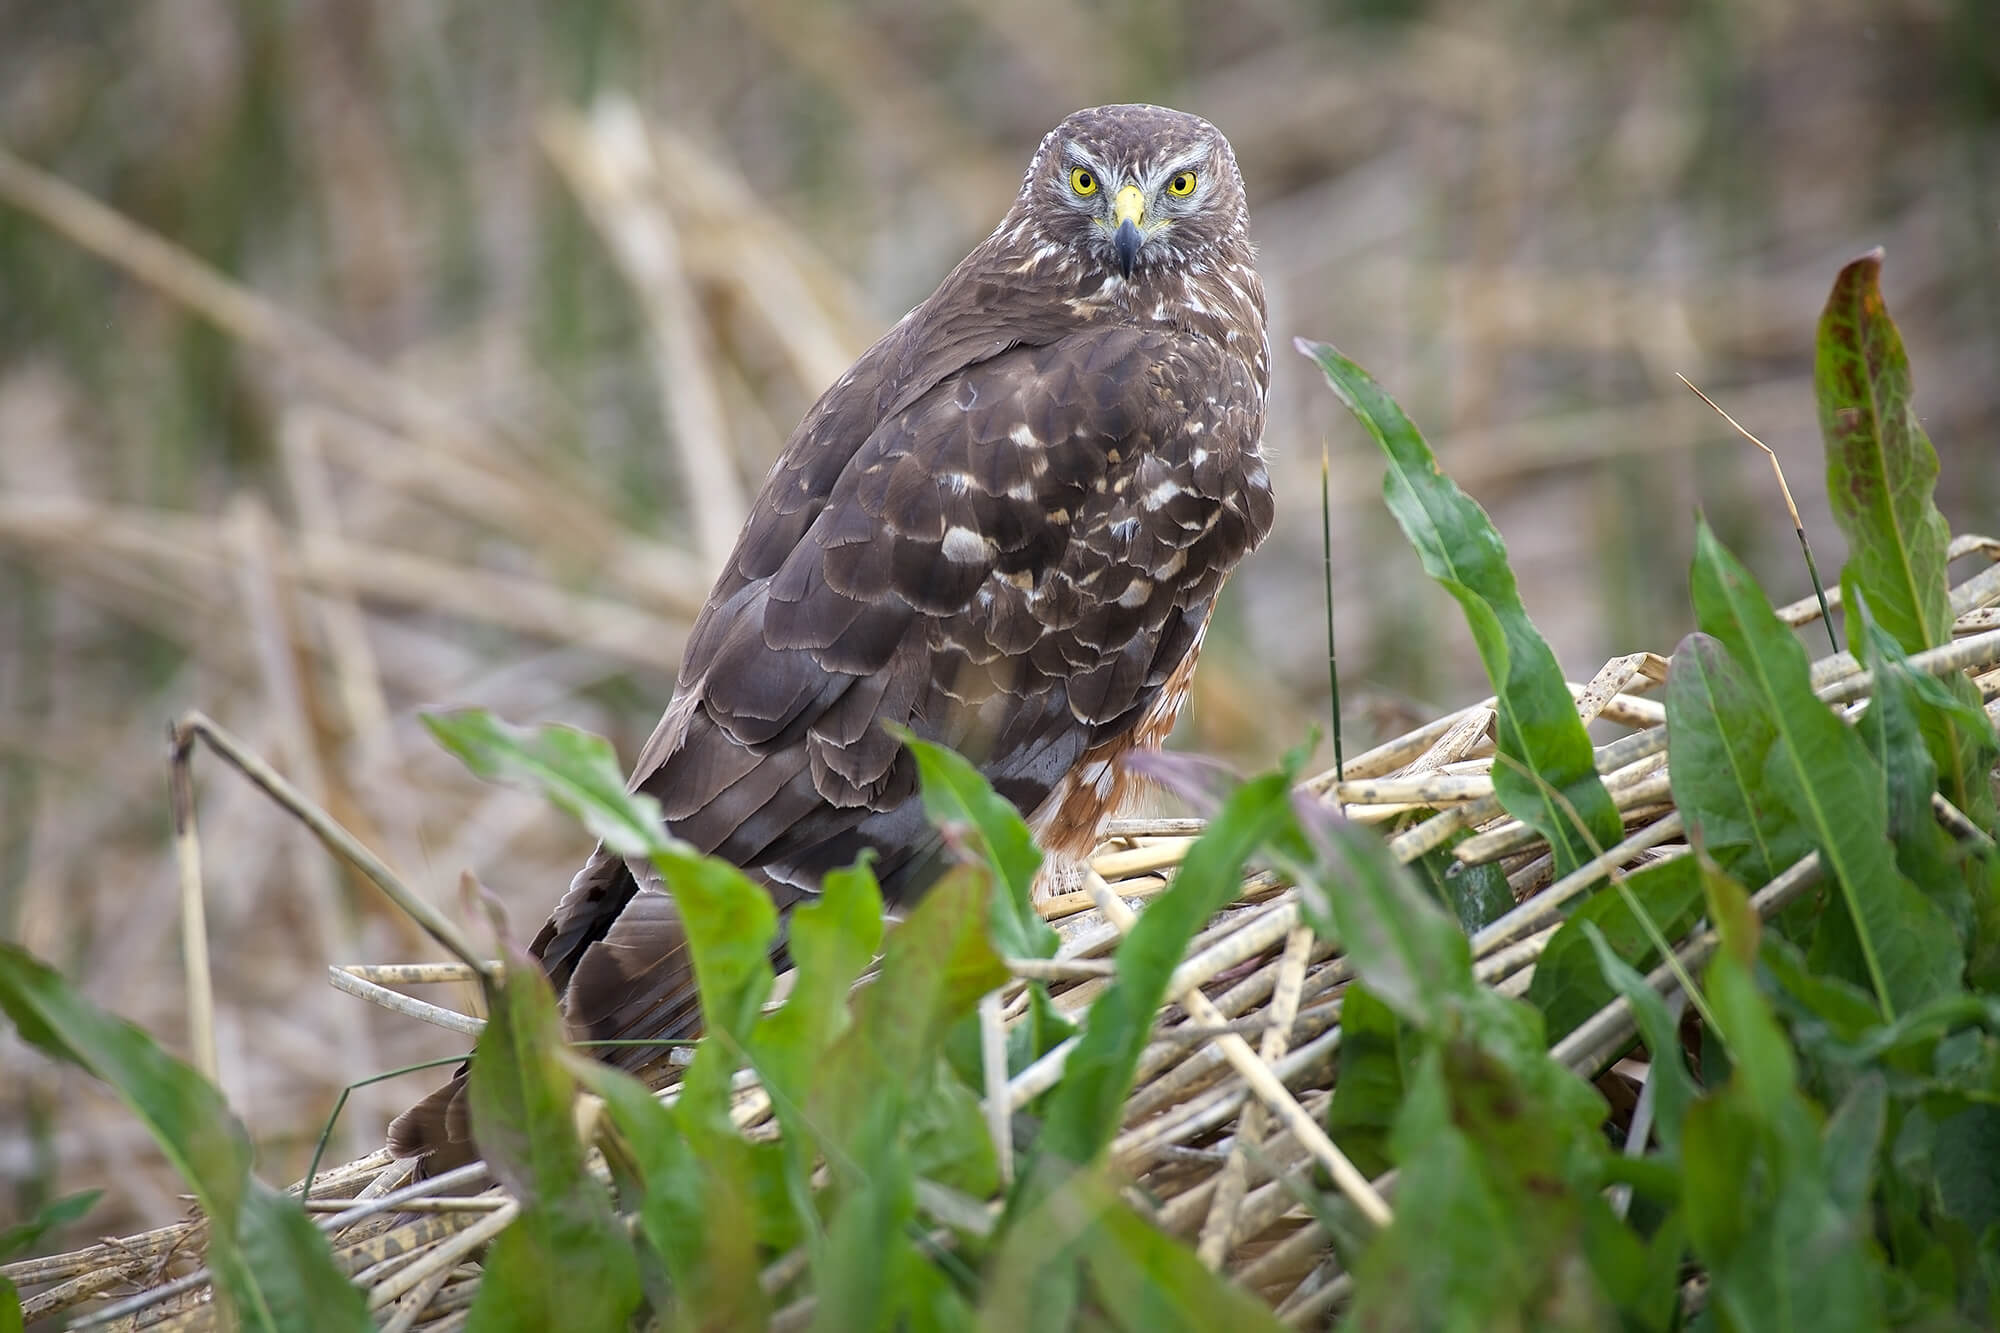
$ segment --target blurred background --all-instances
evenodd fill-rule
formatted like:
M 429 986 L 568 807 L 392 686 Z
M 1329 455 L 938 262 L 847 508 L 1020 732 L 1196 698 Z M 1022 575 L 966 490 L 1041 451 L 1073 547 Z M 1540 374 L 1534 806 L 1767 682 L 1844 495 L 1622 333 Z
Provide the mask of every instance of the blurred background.
M 1453 604 L 1426 582 L 1380 506 L 1378 462 L 1289 339 L 1331 339 L 1396 393 L 1507 536 L 1528 604 L 1575 680 L 1618 652 L 1670 649 L 1690 625 L 1684 575 L 1698 506 L 1784 602 L 1809 591 L 1767 461 L 1673 378 L 1690 377 L 1781 455 L 1829 578 L 1843 552 L 1826 510 L 1810 378 L 1813 323 L 1839 265 L 1880 243 L 1954 529 L 2000 534 L 2000 15 L 1992 0 L 1590 0 L 1141 3 L 1137 0 L 702 0 L 686 3 L 303 0 L 0 0 L 0 930 L 185 1054 L 187 1027 L 166 795 L 166 722 L 195 707 L 236 731 L 433 899 L 459 912 L 459 872 L 474 870 L 531 934 L 588 843 L 532 799 L 478 785 L 428 741 L 416 713 L 451 704 L 594 728 L 632 756 L 668 697 L 681 638 L 750 493 L 810 400 L 997 221 L 1040 134 L 1080 105 L 1157 100 L 1208 116 L 1232 138 L 1248 184 L 1278 350 L 1267 443 L 1282 490 L 1278 531 L 1232 584 L 1179 743 L 1256 766 L 1327 719 L 1320 556 L 1319 454 L 1330 447 L 1336 595 L 1350 748 L 1486 693 Z M 463 1043 L 330 990 L 327 963 L 432 957 L 425 943 L 270 803 L 204 753 L 196 765 L 224 1089 L 259 1137 L 267 1179 L 295 1179 L 342 1084 Z M 83 1077 L 57 1070 L 0 1036 L 0 1221 L 60 1192 L 109 1185 L 89 1235 L 162 1223 L 184 1207 L 136 1123 Z M 362 1090 L 346 1109 L 332 1161 L 372 1150 L 385 1117 L 438 1077 L 428 1072 Z

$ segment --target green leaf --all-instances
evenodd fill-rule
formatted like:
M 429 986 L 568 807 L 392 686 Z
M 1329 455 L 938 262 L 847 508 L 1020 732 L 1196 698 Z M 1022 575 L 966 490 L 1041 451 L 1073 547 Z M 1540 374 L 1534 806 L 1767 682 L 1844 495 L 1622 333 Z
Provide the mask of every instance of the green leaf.
M 1735 1067 L 1725 1088 L 1690 1109 L 1682 1130 L 1684 1208 L 1691 1242 L 1711 1276 L 1711 1303 L 1724 1327 L 1745 1330 L 1872 1330 L 1883 1328 L 1882 1265 L 1869 1243 L 1866 1213 L 1852 1205 L 1856 1186 L 1850 1165 L 1833 1172 L 1812 1109 L 1797 1089 L 1795 1063 L 1788 1042 L 1752 979 L 1741 925 L 1730 925 L 1707 973 L 1707 998 L 1730 1045 Z M 1719 921 L 1742 921 L 1741 888 L 1718 874 L 1707 875 Z M 1851 1120 L 1837 1124 L 1830 1141 L 1845 1150 L 1869 1138 L 1872 1112 L 1864 1096 Z
M 1130 1333 L 1154 1333 L 1158 1330 L 1268 1330 L 1275 1333 L 1283 1327 L 1264 1304 L 1199 1263 L 1188 1247 L 1164 1234 L 1121 1201 L 1110 1196 L 1085 1238 L 1086 1268 L 1099 1304 L 1114 1326 Z
M 1695 840 L 1722 865 L 1759 888 L 1803 856 L 1813 845 L 1803 825 L 1791 815 L 1765 775 L 1779 735 L 1776 717 L 1717 639 L 1699 632 L 1686 636 L 1676 648 L 1668 672 L 1666 695 L 1670 782 L 1675 802 Z
M 1517 906 L 1504 866 L 1498 861 L 1466 866 L 1453 854 L 1456 846 L 1474 834 L 1471 829 L 1462 829 L 1451 835 L 1444 843 L 1411 863 L 1412 872 L 1420 876 L 1435 899 L 1452 911 L 1465 935 L 1471 937 Z M 1416 825 L 1421 819 L 1411 816 L 1382 831 L 1385 839 Z
M 44 1205 L 31 1220 L 0 1230 L 0 1263 L 37 1245 L 45 1234 L 67 1226 L 84 1216 L 102 1195 L 103 1190 L 90 1190 L 64 1197 Z M 20 1333 L 23 1322 L 18 1290 L 9 1279 L 0 1275 L 0 1333 Z
M 30 1220 L 0 1230 L 0 1261 L 5 1261 L 36 1246 L 45 1234 L 65 1227 L 82 1218 L 94 1206 L 105 1191 L 93 1189 L 66 1196 L 46 1204 Z
M 1946 1214 L 1966 1223 L 1976 1235 L 2000 1224 L 2000 1106 L 1980 1105 L 1966 1108 L 1937 1122 L 1933 1153 L 1939 1204 Z
M 603 1101 L 628 1155 L 620 1188 L 634 1190 L 641 1231 L 670 1273 L 679 1309 L 695 1327 L 762 1328 L 769 1314 L 761 1283 L 757 1192 L 751 1148 L 736 1132 L 708 1133 L 698 1124 L 691 1135 L 684 1126 L 696 1118 L 680 1107 L 665 1107 L 635 1078 L 595 1061 L 573 1054 L 570 1067 Z
M 1868 991 L 1840 977 L 1813 972 L 1802 952 L 1785 939 L 1766 936 L 1759 957 L 1781 988 L 1778 997 L 1786 1006 L 1787 1020 L 1800 1044 L 1814 1041 L 1819 1032 L 1838 1042 L 1854 1042 L 1883 1029 L 1880 1011 Z M 1899 1025 L 1925 1012 L 1928 1006 L 1898 1020 Z
M 1685 1110 L 1695 1099 L 1695 1086 L 1686 1064 L 1677 1026 L 1660 994 L 1647 984 L 1643 976 L 1613 952 L 1596 924 L 1585 921 L 1582 928 L 1608 984 L 1630 1003 L 1649 1056 L 1656 1110 L 1656 1133 L 1669 1153 L 1676 1151 Z
M 599 736 L 553 723 L 530 729 L 516 728 L 483 709 L 465 709 L 439 714 L 421 714 L 422 721 L 441 744 L 480 777 L 541 794 L 580 821 L 610 849 L 624 856 L 647 857 L 675 844 L 666 832 L 657 801 L 629 791 L 612 746 Z
M 827 1052 L 850 1027 L 849 992 L 879 949 L 883 932 L 881 893 L 874 875 L 865 863 L 825 875 L 818 897 L 794 909 L 788 922 L 788 943 L 795 969 L 792 989 L 782 1008 L 757 1023 L 751 1054 L 783 1128 L 783 1146 L 799 1184 L 798 1212 L 803 1220 L 816 1220 L 804 1183 L 819 1149 L 817 1131 L 806 1111 Z
M 1598 940 L 1642 973 L 1662 960 L 1655 939 L 1680 940 L 1698 916 L 1702 900 L 1700 883 L 1690 857 L 1659 861 L 1625 876 L 1623 894 L 1614 885 L 1601 888 L 1569 917 L 1549 942 L 1537 962 L 1527 999 L 1542 1010 L 1550 1036 L 1561 1038 L 1611 1000 L 1615 992 L 1599 962 L 1597 946 L 1586 932 L 1596 930 Z M 1634 910 L 1634 903 L 1651 923 L 1651 931 Z
M 915 1140 L 924 1138 L 951 1106 L 922 1107 L 927 1089 L 937 1096 L 935 1079 L 950 1079 L 940 1055 L 948 1031 L 1009 976 L 989 937 L 991 878 L 983 866 L 954 867 L 922 899 L 906 921 L 890 934 L 879 979 L 856 998 L 854 1024 L 829 1051 L 814 1109 L 836 1183 L 823 1260 L 814 1264 L 817 1291 L 816 1328 L 876 1328 L 894 1303 L 880 1276 L 895 1269 L 914 1210 Z M 945 1159 L 934 1140 L 920 1146 L 928 1163 Z M 982 1131 L 978 1119 L 956 1118 L 961 1129 Z
M 1405 1095 L 1409 1065 L 1415 1053 L 1404 1051 L 1404 1029 L 1394 1013 L 1368 990 L 1364 982 L 1355 981 L 1343 992 L 1340 1016 L 1342 1033 L 1338 1069 L 1327 1114 L 1327 1130 L 1360 1170 L 1372 1178 L 1393 1165 L 1387 1144 Z
M 1858 1214 L 1872 1194 L 1873 1170 L 1887 1121 L 1888 1101 L 1887 1081 L 1878 1071 L 1871 1071 L 1855 1082 L 1826 1124 L 1823 1134 L 1824 1158 L 1828 1165 L 1828 1190 L 1834 1206 L 1849 1214 Z
M 1900 647 L 1876 621 L 1858 587 L 1844 584 L 1844 600 L 1849 609 L 1850 637 L 1875 679 L 1875 689 L 1856 729 L 1884 775 L 1889 826 L 1899 869 L 1950 918 L 1960 939 L 1968 937 L 1973 928 L 1973 901 L 1956 846 L 1932 814 L 1932 798 L 1938 786 L 1938 771 L 1924 737 L 1918 711 L 1923 708 L 1917 678 Z M 1936 685 L 1935 679 L 1925 676 L 1925 684 Z
M 1328 345 L 1299 339 L 1298 349 L 1318 364 L 1337 395 L 1379 445 L 1389 465 L 1384 484 L 1385 500 L 1432 577 L 1459 601 L 1497 697 L 1495 790 L 1504 808 L 1546 836 L 1555 854 L 1556 874 L 1566 873 L 1623 837 L 1619 816 L 1595 769 L 1593 751 L 1555 657 L 1524 611 L 1501 539 L 1484 510 L 1441 472 L 1426 442 L 1394 401 L 1359 367 Z
M 1685 1226 L 1677 1210 L 1656 1226 L 1650 1239 L 1643 1239 L 1610 1209 L 1600 1196 L 1584 1199 L 1584 1253 L 1619 1317 L 1616 1326 L 1634 1333 L 1667 1333 L 1676 1326 L 1679 1312 L 1679 1284 L 1685 1261 Z
M 705 1032 L 720 1037 L 727 1049 L 728 1074 L 739 1065 L 775 980 L 769 953 L 778 931 L 778 915 L 769 895 L 734 866 L 716 857 L 695 855 L 683 844 L 654 851 L 653 860 L 679 913 L 694 964 Z
M 1143 912 L 1116 952 L 1117 976 L 1092 1005 L 1083 1035 L 1069 1057 L 1062 1082 L 1053 1091 L 1040 1145 L 1041 1152 L 1077 1167 L 1094 1161 L 1118 1128 L 1140 1054 L 1151 1037 L 1154 1016 L 1165 999 L 1166 985 L 1195 932 L 1241 891 L 1241 869 L 1252 853 L 1291 822 L 1289 773 L 1275 773 L 1244 783 L 1190 849 L 1172 884 Z
M 1003 1236 L 983 1284 L 980 1327 L 993 1333 L 1011 1333 L 1015 1330 L 1124 1329 L 1133 1331 L 1230 1329 L 1277 1330 L 1280 1326 L 1264 1304 L 1203 1267 L 1189 1249 L 1137 1214 L 1118 1196 L 1119 1184 L 1104 1166 L 1065 1171 L 1060 1182 L 1033 1194 L 1036 1200 Z M 1081 1294 L 1075 1283 L 1081 1266 L 1095 1298 L 1078 1314 Z
M 1585 1086 L 1548 1061 L 1540 1047 L 1522 1044 L 1540 1036 L 1531 1014 L 1495 996 L 1477 1036 L 1435 1042 L 1419 1059 L 1392 1143 L 1400 1168 L 1392 1225 L 1375 1237 L 1356 1265 L 1356 1294 L 1349 1321 L 1354 1328 L 1502 1330 L 1599 1330 L 1611 1325 L 1610 1297 L 1586 1256 L 1585 1199 L 1594 1180 L 1586 1158 L 1603 1106 Z M 1549 1066 L 1576 1091 L 1563 1093 L 1540 1066 Z M 1514 1030 L 1504 1036 L 1492 1026 L 1496 1019 Z
M 1815 379 L 1832 512 L 1851 548 L 1843 583 L 1858 589 L 1868 609 L 1905 653 L 1916 653 L 1948 642 L 1953 619 L 1947 580 L 1948 525 L 1933 501 L 1940 467 L 1914 406 L 1910 366 L 1897 328 L 1885 308 L 1879 285 L 1883 255 L 1878 249 L 1848 264 L 1838 275 L 1821 317 L 1816 344 Z M 1927 745 L 1942 773 L 1942 793 L 1988 833 L 2000 828 L 1990 776 L 1997 755 L 1993 732 L 1970 682 L 1957 676 L 1947 684 L 1927 680 L 1960 703 L 1954 715 L 1923 709 L 1921 723 Z M 1967 862 L 1962 869 L 1978 924 L 1974 945 L 1974 972 L 1988 985 L 2000 984 L 2000 864 L 1989 858 Z
M 1883 253 L 1878 249 L 1846 265 L 1837 278 L 1820 320 L 1816 344 L 1815 387 L 1827 464 L 1827 484 L 1833 515 L 1849 543 L 1849 571 L 1881 624 L 1907 652 L 1915 653 L 1948 641 L 1952 619 L 1946 576 L 1949 527 L 1932 500 L 1940 465 L 1913 406 L 1910 368 L 1898 330 L 1885 309 L 1879 286 Z
M 296 1203 L 256 1181 L 249 1173 L 252 1151 L 248 1135 L 221 1095 L 193 1069 L 165 1053 L 141 1029 L 101 1011 L 19 946 L 0 940 L 0 1005 L 25 1040 L 52 1057 L 72 1063 L 108 1085 L 145 1125 L 160 1149 L 188 1184 L 211 1221 L 208 1260 L 219 1302 L 245 1329 L 370 1329 L 362 1293 L 338 1273 L 325 1240 Z
M 1813 694 L 1804 649 L 1775 615 L 1747 571 L 1723 548 L 1705 522 L 1699 525 L 1692 581 L 1697 614 L 1703 629 L 1723 642 L 1778 729 L 1766 766 L 1766 778 L 1792 815 L 1806 827 L 1839 885 L 1865 973 L 1886 1014 L 1892 1015 L 1953 987 L 1963 967 L 1963 952 L 1947 918 L 1897 869 L 1890 844 L 1884 778 L 1862 740 Z
M 1448 1021 L 1452 1001 L 1476 994 L 1469 943 L 1456 924 L 1422 891 L 1374 832 L 1351 823 L 1317 800 L 1301 797 L 1295 802 L 1298 824 L 1314 859 L 1299 880 L 1302 913 L 1318 932 L 1341 939 L 1361 981 L 1396 1014 L 1423 1029 L 1435 1030 Z
M 917 760 L 924 806 L 932 822 L 944 829 L 962 833 L 990 867 L 1002 892 L 995 895 L 992 907 L 994 944 L 1004 955 L 1015 957 L 1050 957 L 1055 951 L 1058 937 L 1033 908 L 1033 885 L 1042 857 L 1019 810 L 992 790 L 982 774 L 967 760 L 947 748 L 903 732 L 902 738 Z
M 492 991 L 494 1006 L 476 1047 L 468 1081 L 474 1135 L 492 1172 L 521 1202 L 521 1212 L 494 1243 L 468 1323 L 474 1331 L 543 1328 L 624 1329 L 641 1298 L 635 1253 L 604 1189 L 586 1170 L 573 1119 L 575 1081 L 565 1061 L 561 1024 L 547 980 L 534 960 L 516 954 Z

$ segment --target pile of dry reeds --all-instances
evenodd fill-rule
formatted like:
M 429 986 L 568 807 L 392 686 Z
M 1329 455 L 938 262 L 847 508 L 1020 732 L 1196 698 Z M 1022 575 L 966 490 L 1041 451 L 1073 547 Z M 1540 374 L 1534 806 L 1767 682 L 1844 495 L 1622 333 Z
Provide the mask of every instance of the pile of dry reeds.
M 1321 1128 L 1338 1069 L 1342 993 L 1354 968 L 1302 924 L 1295 891 L 1269 873 L 1258 873 L 1191 943 L 1171 985 L 1110 1155 L 1163 1229 L 1193 1239 L 1202 1259 L 1263 1296 L 1295 1327 L 1321 1323 L 1349 1287 L 1316 1220 L 1297 1200 L 1320 1170 L 1363 1212 L 1386 1218 L 1391 1181 L 1361 1179 Z M 1493 701 L 1461 709 L 1365 753 L 1306 784 L 1358 822 L 1407 824 L 1389 845 L 1405 863 L 1472 829 L 1453 851 L 1463 863 L 1500 862 L 1519 905 L 1473 937 L 1477 977 L 1504 993 L 1522 994 L 1568 906 L 1623 870 L 1689 850 L 1668 784 L 1664 707 L 1654 698 L 1668 663 L 1653 652 L 1615 658 L 1575 692 L 1580 716 L 1623 731 L 1597 749 L 1597 766 L 1624 818 L 1626 838 L 1580 869 L 1554 880 L 1546 842 L 1500 810 L 1491 788 Z M 448 1330 L 461 1324 L 480 1279 L 482 1248 L 514 1217 L 517 1205 L 498 1184 L 465 1197 L 484 1182 L 483 1164 L 408 1186 L 409 1166 L 377 1152 L 318 1175 L 307 1208 L 321 1217 L 341 1265 L 364 1289 L 384 1328 Z M 3 1270 L 26 1289 L 29 1320 L 67 1311 L 75 1328 L 206 1328 L 212 1312 L 200 1263 L 204 1223 L 198 1219 Z M 1124 820 L 1110 828 L 1084 887 L 1041 904 L 1063 941 L 1056 959 L 1019 967 L 1047 983 L 1059 1009 L 1079 1013 L 1107 983 L 1107 955 L 1144 905 L 1167 885 L 1201 825 L 1193 819 Z M 1989 713 L 2000 717 L 2000 541 L 1960 537 L 1952 554 L 1985 562 L 1952 590 L 1956 638 L 1913 661 L 1930 673 L 1970 672 Z M 1643 1082 L 1643 1067 L 1609 1068 L 1635 1032 L 1628 1005 L 1616 1000 L 1556 1044 L 1552 1054 L 1584 1077 Z M 1841 707 L 1869 698 L 1872 681 L 1849 654 L 1823 656 L 1812 671 L 1821 698 Z M 375 995 L 386 985 L 460 978 L 455 966 L 336 967 L 342 988 Z M 1772 879 L 1751 901 L 1767 917 L 1819 882 L 1817 853 Z M 1007 1109 L 1019 1108 L 1061 1078 L 1068 1043 L 1011 1077 Z M 747 1135 L 776 1134 L 768 1097 L 741 1075 L 734 1116 Z M 1700 923 L 1676 948 L 1680 968 L 1698 969 L 1716 942 Z M 773 1295 L 787 1291 L 802 1269 L 802 1254 L 790 1254 L 765 1270 Z M 974 1232 L 991 1223 L 994 1205 L 938 1219 Z M 1026 986 L 1018 979 L 1001 997 L 1008 1022 L 1026 1011 Z M 1794 627 L 1819 618 L 1811 599 L 1780 610 Z M 804 1295 L 779 1314 L 779 1326 L 800 1324 L 811 1305 Z M 1648 978 L 1664 994 L 1676 984 L 1666 963 Z M 452 1014 L 446 1024 L 473 1031 L 477 1020 Z

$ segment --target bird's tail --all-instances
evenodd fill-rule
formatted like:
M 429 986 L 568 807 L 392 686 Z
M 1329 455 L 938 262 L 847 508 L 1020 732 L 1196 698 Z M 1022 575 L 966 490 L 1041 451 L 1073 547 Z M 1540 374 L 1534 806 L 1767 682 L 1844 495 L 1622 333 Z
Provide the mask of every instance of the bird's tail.
M 567 1033 L 572 1041 L 615 1040 L 662 1042 L 697 1037 L 701 1029 L 697 984 L 684 926 L 670 896 L 656 888 L 640 888 L 623 862 L 599 850 L 531 949 L 558 987 Z M 461 1066 L 451 1080 L 395 1118 L 388 1128 L 387 1145 L 393 1156 L 417 1160 L 414 1179 L 424 1179 L 479 1159 L 473 1135 L 467 1066 Z M 595 1053 L 607 1063 L 641 1074 L 667 1057 L 665 1046 L 601 1047 Z
M 416 1159 L 413 1181 L 435 1176 L 478 1159 L 479 1154 L 471 1133 L 467 1067 L 461 1067 L 449 1081 L 397 1116 L 388 1127 L 387 1146 L 393 1157 Z

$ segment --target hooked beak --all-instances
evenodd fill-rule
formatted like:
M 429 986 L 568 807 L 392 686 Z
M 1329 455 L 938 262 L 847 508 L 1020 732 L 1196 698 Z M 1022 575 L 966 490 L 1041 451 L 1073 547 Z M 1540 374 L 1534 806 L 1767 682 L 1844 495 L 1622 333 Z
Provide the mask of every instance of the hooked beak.
M 1120 188 L 1114 200 L 1113 214 L 1116 224 L 1113 236 L 1113 248 L 1122 276 L 1129 279 L 1135 267 L 1144 238 L 1139 226 L 1144 221 L 1144 198 L 1139 189 L 1129 184 Z

